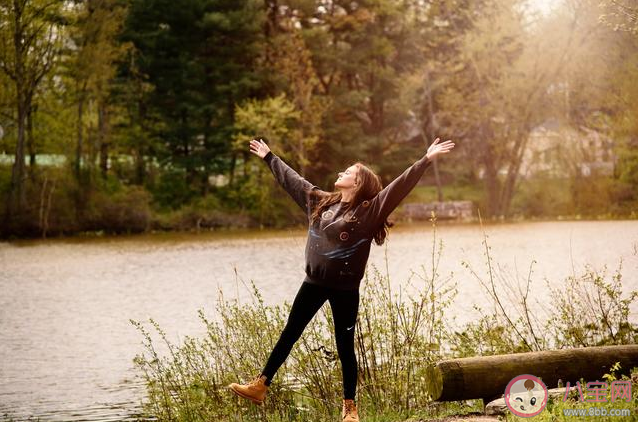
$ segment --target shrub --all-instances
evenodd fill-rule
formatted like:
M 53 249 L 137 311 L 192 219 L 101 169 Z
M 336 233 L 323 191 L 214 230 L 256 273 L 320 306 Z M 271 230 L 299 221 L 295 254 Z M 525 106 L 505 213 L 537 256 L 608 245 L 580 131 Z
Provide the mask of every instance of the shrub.
M 151 219 L 151 211 L 150 206 L 151 196 L 144 188 L 137 186 L 125 186 L 115 193 L 110 195 L 100 192 L 96 193 L 93 197 L 92 210 L 92 217 L 89 218 L 91 228 L 102 229 L 108 232 L 118 233 L 133 232 L 141 232 L 146 231 L 149 227 Z
M 178 209 L 168 213 L 158 214 L 153 222 L 153 227 L 157 229 L 172 230 L 193 230 L 223 228 L 246 228 L 253 225 L 253 221 L 246 213 L 222 208 L 218 199 L 214 196 L 208 195 Z
M 324 307 L 309 325 L 271 384 L 268 401 L 264 404 L 267 417 L 254 406 L 247 406 L 226 390 L 227 383 L 255 378 L 267 359 L 284 326 L 291 305 L 265 306 L 259 291 L 251 284 L 252 301 L 246 304 L 224 299 L 221 294 L 215 310 L 220 320 L 212 322 L 201 310 L 198 314 L 208 330 L 202 339 L 188 338 L 179 347 L 171 344 L 162 330 L 153 320 L 149 322 L 162 343 L 157 342 L 141 322 L 131 321 L 144 335 L 145 352 L 136 357 L 135 363 L 146 381 L 148 394 L 144 409 L 160 421 L 202 420 L 234 420 L 236 414 L 241 413 L 246 420 L 320 421 L 338 419 L 342 394 L 341 369 L 336 350 L 331 315 Z M 442 342 L 446 334 L 442 318 L 455 293 L 455 286 L 447 279 L 441 279 L 436 272 L 440 256 L 440 251 L 432 254 L 433 272 L 413 275 L 419 284 L 409 289 L 410 281 L 397 292 L 391 288 L 389 276 L 375 269 L 367 274 L 364 284 L 355 342 L 359 365 L 358 399 L 366 413 L 402 415 L 431 411 L 425 376 L 428 363 L 433 363 L 441 357 Z M 159 347 L 165 348 L 167 357 L 160 357 Z

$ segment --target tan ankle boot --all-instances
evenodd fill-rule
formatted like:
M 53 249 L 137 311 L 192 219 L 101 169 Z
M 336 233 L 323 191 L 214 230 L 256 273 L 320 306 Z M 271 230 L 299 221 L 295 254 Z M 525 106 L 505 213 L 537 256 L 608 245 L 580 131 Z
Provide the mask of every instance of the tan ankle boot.
M 359 418 L 356 406 L 354 400 L 348 399 L 344 399 L 343 402 L 342 418 L 342 422 L 359 422 Z
M 247 384 L 241 385 L 236 383 L 232 383 L 228 386 L 233 392 L 241 397 L 248 399 L 258 405 L 262 404 L 265 398 L 268 388 L 265 384 L 267 377 L 264 375 L 260 375 Z

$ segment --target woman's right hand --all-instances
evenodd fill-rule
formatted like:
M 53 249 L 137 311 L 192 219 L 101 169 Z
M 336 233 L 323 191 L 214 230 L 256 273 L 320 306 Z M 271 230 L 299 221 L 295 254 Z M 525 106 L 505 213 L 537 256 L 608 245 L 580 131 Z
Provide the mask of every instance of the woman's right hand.
M 438 143 L 441 138 L 436 138 L 434 142 L 430 145 L 427 151 L 427 157 L 431 160 L 435 159 L 437 155 L 449 153 L 451 151 L 452 151 L 455 145 L 450 139 L 442 143 Z
M 263 138 L 260 138 L 257 140 L 254 139 L 250 141 L 250 152 L 258 156 L 262 159 L 270 152 L 270 148 L 267 145 L 263 140 Z

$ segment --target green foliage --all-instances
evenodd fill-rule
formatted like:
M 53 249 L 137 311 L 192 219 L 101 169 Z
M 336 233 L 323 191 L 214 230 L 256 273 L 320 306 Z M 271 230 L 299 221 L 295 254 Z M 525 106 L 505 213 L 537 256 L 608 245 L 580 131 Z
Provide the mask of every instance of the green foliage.
M 483 315 L 476 321 L 468 324 L 459 331 L 454 332 L 453 336 L 450 341 L 452 345 L 451 349 L 456 357 L 486 356 L 513 353 L 517 353 L 529 351 L 519 340 L 513 336 L 512 331 L 508 325 L 502 321 L 496 313 L 489 315 Z M 475 307 L 475 311 L 482 312 L 480 308 Z
M 612 179 L 604 177 L 588 177 L 586 178 L 577 178 L 572 180 L 571 195 L 574 207 L 573 208 L 576 213 L 582 215 L 590 215 L 605 209 L 609 207 L 610 199 L 611 185 Z
M 369 163 L 387 184 L 425 151 L 426 144 L 439 136 L 457 141 L 455 152 L 437 165 L 446 199 L 469 199 L 492 215 L 523 217 L 586 216 L 627 217 L 638 213 L 637 103 L 638 43 L 631 21 L 636 9 L 628 1 L 562 2 L 551 15 L 537 16 L 522 11 L 523 0 L 427 0 L 423 2 L 282 0 L 277 2 L 258 0 L 119 1 L 75 2 L 30 0 L 10 3 L 0 10 L 0 37 L 6 48 L 0 49 L 0 152 L 27 158 L 59 153 L 75 166 L 75 179 L 57 186 L 52 198 L 69 209 L 52 208 L 52 221 L 60 216 L 57 232 L 70 233 L 86 229 L 83 214 L 91 215 L 91 228 L 100 229 L 88 199 L 96 192 L 107 194 L 99 179 L 116 178 L 121 185 L 143 187 L 152 194 L 151 227 L 186 227 L 199 221 L 215 227 L 234 211 L 242 214 L 237 225 L 276 226 L 303 221 L 274 186 L 266 170 L 248 158 L 247 140 L 255 136 L 268 136 L 275 151 L 310 181 L 330 190 L 334 172 L 358 160 Z M 521 157 L 527 156 L 531 133 L 550 119 L 561 119 L 577 136 L 561 141 L 569 159 L 556 164 L 569 169 L 568 180 L 522 179 Z M 28 210 L 26 200 L 37 197 L 39 179 L 37 166 L 17 167 L 14 181 L 5 186 L 11 217 L 2 231 L 10 236 L 38 233 L 39 215 Z M 584 162 L 595 165 L 600 155 L 579 141 L 585 132 L 612 144 L 613 176 L 582 177 L 577 170 Z M 15 65 L 15 38 L 31 45 L 22 50 L 25 67 L 20 72 Z M 194 203 L 212 195 L 219 201 L 215 217 Z M 412 198 L 434 200 L 433 190 L 425 188 Z M 29 178 L 38 182 L 30 188 L 21 184 Z M 15 16 L 26 24 L 15 28 Z M 16 28 L 27 32 L 16 37 Z
M 114 233 L 142 232 L 148 229 L 152 218 L 152 212 L 150 206 L 151 195 L 143 188 L 136 186 L 123 186 L 115 177 L 95 184 L 94 188 L 82 199 L 85 203 L 81 214 L 76 212 L 75 204 L 82 191 L 71 169 L 67 167 L 61 168 L 42 168 L 32 170 L 32 176 L 25 184 L 25 196 L 29 206 L 25 208 L 14 228 L 15 232 L 27 237 L 46 237 L 93 230 Z M 1 167 L 5 171 L 0 171 L 0 186 L 8 186 L 9 168 Z M 3 197 L 6 193 L 6 187 L 4 192 L 0 192 Z
M 535 217 L 552 216 L 562 216 L 574 214 L 574 206 L 571 200 L 568 182 L 566 179 L 538 177 L 530 180 L 521 181 L 518 191 L 513 199 L 512 208 L 513 215 L 522 215 Z M 600 212 L 606 209 L 606 204 L 598 204 L 598 207 L 594 207 L 587 210 L 593 213 Z M 580 187 L 589 190 L 590 185 L 582 183 Z M 574 188 L 572 192 L 580 194 L 577 188 Z
M 248 142 L 256 136 L 263 136 L 270 140 L 270 147 L 275 149 L 280 156 L 290 162 L 293 166 L 298 167 L 298 165 L 305 166 L 309 163 L 308 156 L 317 142 L 317 137 L 305 137 L 302 128 L 302 113 L 291 101 L 287 99 L 285 94 L 280 94 L 279 96 L 262 100 L 250 100 L 236 107 L 235 114 L 235 126 L 236 132 L 234 146 L 238 152 L 246 150 Z
M 80 231 L 81 227 L 74 209 L 74 194 L 77 190 L 77 183 L 68 169 L 44 169 L 32 170 L 31 177 L 24 182 L 24 193 L 27 206 L 23 209 L 22 213 L 14 218 L 9 228 L 12 234 L 27 237 L 44 237 L 48 234 L 53 235 Z M 6 204 L 5 200 L 9 194 L 9 186 L 11 174 L 11 169 L 3 166 L 0 172 L 0 186 L 5 186 L 4 191 L 0 191 L 0 203 Z
M 167 168 L 161 173 L 158 181 L 151 189 L 153 197 L 160 209 L 176 209 L 185 204 L 188 204 L 197 194 L 195 187 L 188 183 L 187 175 L 183 169 L 179 168 Z
M 453 184 L 443 186 L 444 195 L 447 200 L 469 200 L 479 204 L 483 197 L 483 191 L 482 187 L 475 185 Z M 405 203 L 414 202 L 432 202 L 437 200 L 437 192 L 435 186 L 423 185 L 418 186 L 408 195 L 404 201 Z
M 554 344 L 575 347 L 580 347 L 619 344 L 633 344 L 638 342 L 638 328 L 629 321 L 630 308 L 638 297 L 638 291 L 632 291 L 627 295 L 623 295 L 622 272 L 622 260 L 609 281 L 606 266 L 601 273 L 588 266 L 583 274 L 579 276 L 573 275 L 566 280 L 564 291 L 548 286 L 555 301 L 555 305 L 557 309 L 547 323 L 547 331 L 552 333 Z
M 163 124 L 159 129 L 159 136 L 164 140 L 165 149 L 159 159 L 187 172 L 190 185 L 199 190 L 204 189 L 209 174 L 219 174 L 227 169 L 233 126 L 233 106 L 259 89 L 259 74 L 252 66 L 259 53 L 260 28 L 263 17 L 261 2 L 254 0 L 231 1 L 199 0 L 180 2 L 155 0 L 153 1 L 133 1 L 126 21 L 124 39 L 132 42 L 136 50 L 136 66 L 154 88 L 149 94 L 148 108 L 157 112 Z
M 174 211 L 155 214 L 153 221 L 153 228 L 164 230 L 194 230 L 226 228 L 245 228 L 252 225 L 253 221 L 247 213 L 243 211 L 223 206 L 218 196 L 210 195 L 196 199 L 189 204 Z
M 636 148 L 636 142 L 632 143 L 628 143 L 619 149 L 618 174 L 618 181 L 624 185 L 632 188 L 630 194 L 632 199 L 638 199 L 638 148 Z
M 8 166 L 0 166 L 0 197 L 4 198 L 8 195 L 10 187 L 11 173 L 11 168 Z
M 423 410 L 430 401 L 428 369 L 444 356 L 444 341 L 449 335 L 445 314 L 457 294 L 456 283 L 451 276 L 442 277 L 437 273 L 443 250 L 442 242 L 437 243 L 435 226 L 434 225 L 432 247 L 428 268 L 424 265 L 407 280 L 394 289 L 388 272 L 383 273 L 373 267 L 366 275 L 359 317 L 360 324 L 356 339 L 361 383 L 359 387 L 360 401 L 365 401 L 369 413 L 383 414 L 393 409 L 404 418 L 417 410 Z
M 244 104 L 236 106 L 235 113 L 236 122 L 235 127 L 237 131 L 235 142 L 236 146 L 239 150 L 245 150 L 247 140 L 253 139 L 252 133 L 262 134 L 262 136 L 274 139 L 280 139 L 284 142 L 288 142 L 291 137 L 294 127 L 299 124 L 300 112 L 296 110 L 294 105 L 286 97 L 284 93 L 278 96 L 261 101 L 255 100 L 248 100 Z
M 308 155 L 316 143 L 317 139 L 313 137 L 308 138 L 303 136 L 301 117 L 303 113 L 296 109 L 295 105 L 285 97 L 284 93 L 276 97 L 263 100 L 250 100 L 236 107 L 235 113 L 237 134 L 234 143 L 237 153 L 246 149 L 248 142 L 256 136 L 262 136 L 273 140 L 269 145 L 273 152 L 279 155 L 292 166 L 297 168 L 304 163 L 308 164 Z M 286 211 L 288 198 L 278 194 L 281 188 L 277 185 L 268 168 L 255 157 L 244 163 L 244 176 L 236 182 L 233 188 L 237 203 L 248 204 L 247 211 L 253 215 L 260 225 L 277 225 L 287 217 L 291 217 L 293 221 L 298 220 L 294 215 Z M 248 158 L 244 153 L 244 159 Z M 303 172 L 303 166 L 299 171 Z
M 117 233 L 143 232 L 149 229 L 152 215 L 150 207 L 151 195 L 144 189 L 137 186 L 123 187 L 117 192 L 112 194 L 106 194 L 102 192 L 97 193 L 92 199 L 91 203 L 92 207 L 92 215 L 91 220 L 93 227 L 87 227 L 95 230 L 103 229 L 108 232 Z
M 409 82 L 412 72 L 420 72 L 419 65 L 425 61 L 420 49 L 431 26 L 424 23 L 427 18 L 423 16 L 418 5 L 384 0 L 358 4 L 347 2 L 335 2 L 323 13 L 309 12 L 301 18 L 309 23 L 313 18 L 316 23 L 302 27 L 303 38 L 311 53 L 317 78 L 321 82 L 316 89 L 319 94 L 330 99 L 323 124 L 326 141 L 320 147 L 321 169 L 332 169 L 341 167 L 355 160 L 373 162 L 394 173 L 397 168 L 405 167 L 406 161 L 396 162 L 384 159 L 397 141 L 405 141 L 408 137 L 405 126 L 412 104 L 399 94 L 403 85 Z
M 282 188 L 276 184 L 267 168 L 263 168 L 264 164 L 254 159 L 249 162 L 252 169 L 250 175 L 237 180 L 233 186 L 225 189 L 221 195 L 231 209 L 236 209 L 250 216 L 254 226 L 263 227 L 281 227 L 304 223 L 305 219 L 303 211 L 294 204 Z

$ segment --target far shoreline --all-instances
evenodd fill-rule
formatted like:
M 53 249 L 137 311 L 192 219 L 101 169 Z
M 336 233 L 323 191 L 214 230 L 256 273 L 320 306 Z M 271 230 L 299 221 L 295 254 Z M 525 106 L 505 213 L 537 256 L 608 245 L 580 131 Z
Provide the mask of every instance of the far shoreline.
M 38 237 L 12 237 L 0 239 L 0 243 L 23 247 L 46 243 L 68 243 L 72 244 L 90 242 L 108 242 L 121 241 L 130 242 L 148 241 L 173 242 L 177 241 L 230 240 L 248 240 L 258 238 L 282 238 L 291 236 L 302 237 L 306 235 L 306 226 L 298 224 L 285 227 L 225 227 L 183 230 L 167 229 L 152 229 L 142 232 L 117 233 L 98 230 L 48 236 L 44 238 Z M 477 226 L 494 227 L 519 224 L 532 223 L 594 222 L 605 222 L 638 221 L 638 216 L 619 216 L 615 217 L 606 215 L 592 216 L 576 216 L 528 217 L 494 218 L 480 220 L 476 218 L 468 219 L 436 219 L 436 226 Z M 394 221 L 394 226 L 389 230 L 404 232 L 412 228 L 431 227 L 433 221 L 400 219 Z

